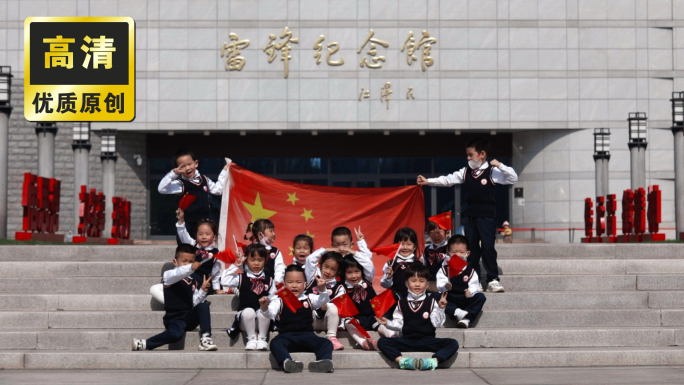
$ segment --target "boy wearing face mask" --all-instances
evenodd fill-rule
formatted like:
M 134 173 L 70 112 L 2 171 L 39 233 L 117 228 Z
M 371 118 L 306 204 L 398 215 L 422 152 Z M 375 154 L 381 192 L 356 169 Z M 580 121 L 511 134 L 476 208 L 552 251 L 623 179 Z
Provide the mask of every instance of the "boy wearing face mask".
M 437 285 L 440 292 L 443 293 L 448 292 L 447 297 L 446 314 L 452 318 L 459 321 L 457 325 L 460 328 L 468 328 L 471 321 L 475 319 L 486 301 L 485 295 L 479 291 L 479 282 L 477 274 L 470 265 L 466 266 L 459 274 L 449 278 L 454 272 L 449 272 L 448 260 L 451 258 L 460 258 L 467 260 L 469 254 L 467 238 L 461 235 L 454 235 L 449 239 L 447 244 L 448 256 L 443 266 L 437 273 Z
M 496 184 L 515 184 L 519 178 L 513 169 L 494 159 L 488 162 L 487 157 L 490 150 L 490 144 L 486 138 L 476 137 L 466 142 L 466 151 L 469 165 L 452 174 L 435 178 L 426 178 L 420 174 L 417 178 L 417 185 L 444 186 L 451 186 L 455 184 L 465 184 L 467 206 L 463 213 L 463 222 L 465 234 L 472 249 L 468 261 L 469 265 L 477 271 L 479 268 L 480 256 L 483 255 L 483 262 L 487 275 L 487 292 L 503 292 L 505 288 L 499 283 L 497 259 L 497 253 L 495 249 L 496 233 L 496 211 L 495 188 Z

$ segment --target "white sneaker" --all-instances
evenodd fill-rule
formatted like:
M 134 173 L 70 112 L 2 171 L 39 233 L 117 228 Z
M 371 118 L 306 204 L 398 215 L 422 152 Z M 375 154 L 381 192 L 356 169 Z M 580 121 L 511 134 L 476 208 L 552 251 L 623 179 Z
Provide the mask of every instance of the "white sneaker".
M 132 351 L 139 351 L 146 350 L 146 340 L 142 339 L 144 340 L 133 339 L 132 346 Z
M 265 351 L 269 350 L 268 349 L 268 345 L 267 338 L 265 337 L 259 336 L 257 341 L 256 344 L 256 350 Z
M 457 325 L 458 328 L 468 328 L 469 326 L 470 320 L 468 319 L 463 319 L 459 321 Z
M 487 291 L 490 292 L 504 292 L 504 287 L 496 280 L 494 280 L 490 282 L 487 288 Z
M 257 340 L 257 336 L 255 335 L 253 336 L 248 337 L 248 340 L 245 346 L 245 350 L 257 350 L 258 345 Z
M 200 338 L 200 343 L 198 347 L 199 352 L 200 351 L 214 351 L 218 350 L 216 345 L 213 342 L 212 338 L 208 335 L 205 335 Z
M 460 321 L 468 314 L 467 312 L 459 308 L 457 308 L 454 313 L 454 316 Z

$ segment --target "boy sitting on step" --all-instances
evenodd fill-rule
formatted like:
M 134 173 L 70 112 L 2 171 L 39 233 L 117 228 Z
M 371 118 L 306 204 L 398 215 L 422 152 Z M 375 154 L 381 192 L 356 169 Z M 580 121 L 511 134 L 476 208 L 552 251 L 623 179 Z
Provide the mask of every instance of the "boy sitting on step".
M 434 370 L 440 364 L 451 358 L 458 351 L 458 342 L 451 338 L 436 338 L 436 328 L 443 326 L 445 321 L 445 309 L 447 305 L 446 293 L 443 293 L 439 301 L 427 294 L 429 270 L 424 264 L 411 264 L 406 269 L 404 275 L 409 292 L 398 301 L 392 320 L 383 317 L 377 318 L 378 322 L 391 330 L 402 331 L 402 337 L 382 337 L 378 342 L 378 348 L 387 358 L 398 363 L 400 369 L 419 370 Z M 427 352 L 425 351 L 436 352 L 431 358 L 426 359 L 402 357 L 402 352 Z
M 462 235 L 454 235 L 448 241 L 447 246 L 448 256 L 443 266 L 437 273 L 437 286 L 440 292 L 447 294 L 447 300 L 446 313 L 452 319 L 458 319 L 458 328 L 468 328 L 472 320 L 474 320 L 482 309 L 486 300 L 485 296 L 480 290 L 478 275 L 476 271 L 469 265 L 464 268 L 461 272 L 449 272 L 450 268 L 447 262 L 452 258 L 461 258 L 466 262 L 470 253 L 468 243 L 468 239 Z
M 211 277 L 204 276 L 202 284 L 192 277 L 193 272 L 199 268 L 201 263 L 196 261 L 195 248 L 188 244 L 181 244 L 176 248 L 175 257 L 173 262 L 176 268 L 164 272 L 162 280 L 165 301 L 164 305 L 166 313 L 163 319 L 165 331 L 146 340 L 133 339 L 132 351 L 152 350 L 158 347 L 180 341 L 186 331 L 194 330 L 199 324 L 200 327 L 200 341 L 198 351 L 214 351 L 218 349 L 211 339 L 211 325 L 209 304 L 205 300 L 208 291 L 211 286 Z

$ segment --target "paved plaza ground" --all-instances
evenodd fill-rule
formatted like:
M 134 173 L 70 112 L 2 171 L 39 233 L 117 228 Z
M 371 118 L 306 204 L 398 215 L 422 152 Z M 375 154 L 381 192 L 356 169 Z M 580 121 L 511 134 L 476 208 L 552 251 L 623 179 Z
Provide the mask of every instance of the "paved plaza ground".
M 121 370 L 104 371 L 74 370 L 69 371 L 41 370 L 10 370 L 0 371 L 0 384 L 24 385 L 35 384 L 69 385 L 98 384 L 126 385 L 131 384 L 160 385 L 264 384 L 331 385 L 340 384 L 397 385 L 410 384 L 439 385 L 443 384 L 456 385 L 464 384 L 477 385 L 607 384 L 615 385 L 624 384 L 684 384 L 684 366 L 637 367 L 550 368 L 496 368 L 439 370 L 432 372 L 412 372 L 393 369 L 340 369 L 331 374 L 313 374 L 306 371 L 295 375 L 273 370 L 220 370 L 214 369 L 192 370 Z

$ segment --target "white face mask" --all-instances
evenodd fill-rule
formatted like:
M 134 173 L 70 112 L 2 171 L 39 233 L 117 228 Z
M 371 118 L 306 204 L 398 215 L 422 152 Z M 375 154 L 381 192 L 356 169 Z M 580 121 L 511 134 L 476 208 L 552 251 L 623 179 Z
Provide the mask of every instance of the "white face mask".
M 264 236 L 259 241 L 259 243 L 265 246 L 270 246 L 270 242 L 268 238 Z
M 484 162 L 481 160 L 470 160 L 469 159 L 468 164 L 471 169 L 477 169 L 481 167 Z

